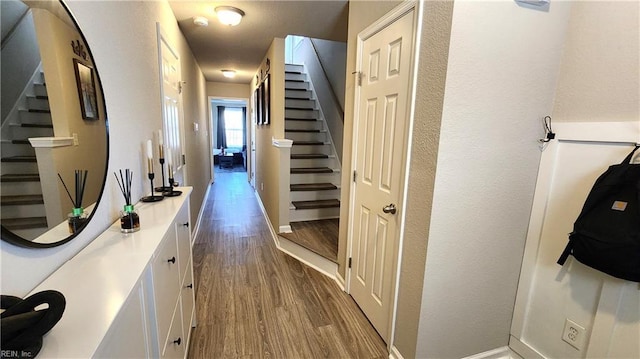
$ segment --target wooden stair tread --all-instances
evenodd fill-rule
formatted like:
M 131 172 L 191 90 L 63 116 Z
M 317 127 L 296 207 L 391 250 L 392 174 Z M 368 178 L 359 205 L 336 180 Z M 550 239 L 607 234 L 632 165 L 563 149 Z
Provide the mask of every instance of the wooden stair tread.
M 2 219 L 2 224 L 5 228 L 13 230 L 18 229 L 27 229 L 36 228 L 47 227 L 46 217 L 28 217 L 26 218 L 12 218 Z
M 303 107 L 295 107 L 287 106 L 286 105 L 285 110 L 290 110 L 307 111 L 313 111 L 317 110 L 315 108 Z
M 37 162 L 36 157 L 37 156 L 12 156 L 10 157 L 5 157 L 1 158 L 1 162 L 10 163 L 19 163 L 28 162 L 32 163 Z
M 7 174 L 0 176 L 0 182 L 39 182 L 40 180 L 39 175 L 40 174 L 37 173 L 33 174 Z
M 311 154 L 293 154 L 289 157 L 292 159 L 323 159 L 328 158 L 330 157 L 326 154 L 315 153 Z
M 304 184 L 291 184 L 290 186 L 290 190 L 293 191 L 315 191 L 330 190 L 334 190 L 338 187 L 331 183 L 306 183 Z
M 293 206 L 298 210 L 305 209 L 331 208 L 340 207 L 340 201 L 336 199 L 331 199 L 329 200 L 325 200 L 303 201 L 292 201 Z
M 302 83 L 306 82 L 306 80 L 292 79 L 286 79 L 285 77 L 285 83 L 288 82 L 298 82 Z M 286 86 L 285 84 L 285 89 L 287 89 Z
M 303 168 L 291 168 L 291 170 L 290 170 L 292 174 L 311 173 L 333 173 L 333 169 L 326 167 L 305 167 Z
M 325 144 L 324 142 L 320 141 L 293 141 L 292 145 L 297 146 L 320 146 Z
M 315 122 L 320 121 L 320 119 L 312 118 L 297 118 L 285 117 L 285 121 L 294 121 L 311 122 Z
M 28 139 L 13 139 L 15 140 L 11 140 L 12 145 L 13 144 L 30 145 L 30 143 Z
M 50 114 L 51 113 L 50 110 L 38 109 L 28 109 L 28 112 L 33 113 L 46 113 Z
M 303 72 L 299 71 L 291 71 L 289 70 L 284 72 L 287 74 L 287 73 L 290 74 L 303 74 Z
M 285 132 L 289 132 L 306 133 L 318 133 L 322 132 L 321 130 L 317 129 L 285 129 Z
M 305 101 L 312 100 L 311 95 L 311 93 L 309 93 L 309 97 L 305 98 L 299 97 L 293 97 L 285 96 L 285 100 L 303 100 Z M 291 90 L 297 90 L 295 89 L 288 89 Z
M 42 195 L 9 195 L 5 196 L 0 196 L 0 205 L 4 206 L 11 205 L 21 205 L 40 204 L 44 203 Z
M 309 91 L 309 92 L 311 91 L 307 89 L 291 88 L 285 88 L 285 90 L 290 91 Z
M 19 125 L 22 127 L 29 128 L 53 128 L 53 124 L 35 124 L 27 123 L 23 123 Z

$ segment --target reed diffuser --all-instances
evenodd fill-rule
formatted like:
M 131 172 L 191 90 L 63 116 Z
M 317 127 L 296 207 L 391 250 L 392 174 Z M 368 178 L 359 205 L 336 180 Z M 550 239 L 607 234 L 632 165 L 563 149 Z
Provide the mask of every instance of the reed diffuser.
M 114 171 L 114 176 L 115 176 L 126 203 L 123 210 L 120 213 L 121 232 L 126 233 L 130 233 L 138 231 L 140 228 L 140 223 L 139 216 L 135 210 L 131 200 L 131 193 L 133 172 L 126 168 L 124 176 L 122 170 L 119 170 L 119 177 Z
M 85 226 L 88 220 L 88 216 L 83 210 L 82 203 L 86 182 L 88 175 L 88 171 L 75 170 L 75 174 L 74 178 L 75 184 L 75 192 L 73 197 L 61 175 L 58 172 L 58 176 L 68 195 L 73 205 L 72 211 L 68 215 L 68 226 L 70 234 L 76 234 Z

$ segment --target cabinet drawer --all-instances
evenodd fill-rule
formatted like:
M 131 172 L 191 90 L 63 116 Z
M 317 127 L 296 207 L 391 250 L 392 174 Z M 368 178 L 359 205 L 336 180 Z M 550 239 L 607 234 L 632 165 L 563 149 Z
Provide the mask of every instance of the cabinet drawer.
M 189 221 L 189 207 L 185 204 L 181 209 L 178 214 L 175 222 L 175 226 L 178 250 L 180 270 L 180 278 L 184 278 L 186 272 L 187 266 L 191 259 L 191 224 Z
M 152 276 L 156 318 L 157 322 L 158 338 L 159 345 L 166 340 L 173 312 L 180 293 L 180 283 L 179 270 L 177 258 L 177 248 L 174 233 L 173 231 L 169 231 L 154 258 L 152 265 Z
M 171 324 L 169 330 L 168 336 L 166 339 L 162 353 L 162 358 L 183 359 L 185 356 L 187 343 L 183 335 L 182 318 L 180 307 L 180 300 L 178 302 L 173 313 Z
M 184 337 L 187 342 L 188 343 L 193 323 L 195 314 L 194 310 L 195 306 L 195 287 L 193 281 L 192 268 L 192 264 L 190 261 L 187 266 L 187 272 L 183 282 L 181 297 L 182 307 L 183 325 L 183 329 Z

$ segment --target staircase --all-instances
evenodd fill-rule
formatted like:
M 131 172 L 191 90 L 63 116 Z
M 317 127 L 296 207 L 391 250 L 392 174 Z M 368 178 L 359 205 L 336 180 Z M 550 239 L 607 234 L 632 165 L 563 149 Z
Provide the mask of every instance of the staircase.
M 0 201 L 2 226 L 27 239 L 33 239 L 48 230 L 46 216 L 35 151 L 27 139 L 31 137 L 53 137 L 53 129 L 44 74 L 39 70 L 34 79 L 28 86 L 16 107 L 2 125 L 1 142 L 0 173 Z
M 340 199 L 340 164 L 323 116 L 315 98 L 314 92 L 302 65 L 293 65 L 287 64 L 285 70 L 285 137 L 293 141 L 291 152 L 290 196 L 291 200 L 289 222 L 298 222 L 332 218 L 339 218 Z

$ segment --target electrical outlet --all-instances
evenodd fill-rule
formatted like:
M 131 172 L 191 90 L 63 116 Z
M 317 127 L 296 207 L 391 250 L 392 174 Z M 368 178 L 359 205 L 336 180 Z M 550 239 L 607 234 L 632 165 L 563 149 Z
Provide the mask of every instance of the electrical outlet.
M 564 331 L 563 330 L 562 340 L 569 344 L 579 351 L 582 350 L 585 338 L 585 328 L 579 325 L 567 318 L 565 322 Z

